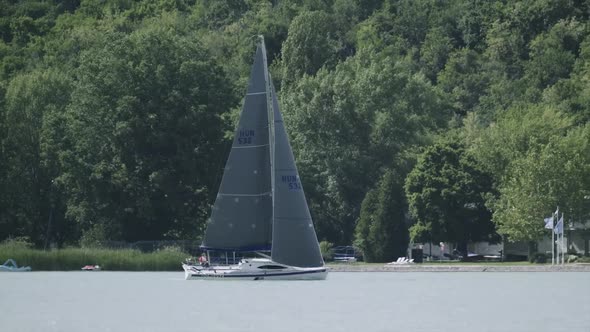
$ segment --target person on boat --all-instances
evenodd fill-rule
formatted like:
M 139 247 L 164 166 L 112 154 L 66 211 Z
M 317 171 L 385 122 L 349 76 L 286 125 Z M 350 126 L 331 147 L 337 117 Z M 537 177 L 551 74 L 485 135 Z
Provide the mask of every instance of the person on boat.
M 210 266 L 209 265 L 209 263 L 207 261 L 206 255 L 203 253 L 199 258 L 198 260 L 201 266 L 206 267 Z

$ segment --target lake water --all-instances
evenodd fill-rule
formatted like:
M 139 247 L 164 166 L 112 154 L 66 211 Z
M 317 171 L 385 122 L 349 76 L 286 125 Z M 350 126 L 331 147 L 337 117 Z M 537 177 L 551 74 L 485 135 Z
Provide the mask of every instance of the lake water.
M 466 272 L 444 273 L 420 272 L 402 273 L 380 272 L 345 272 L 331 273 L 326 281 L 254 281 L 204 280 L 184 281 L 182 272 L 33 272 L 29 273 L 0 273 L 0 331 L 12 332 L 81 331 L 240 331 L 361 331 L 365 332 L 378 331 L 445 331 L 462 332 L 487 331 L 526 332 L 549 331 L 590 332 L 590 273 L 579 272 L 547 273 L 474 273 Z

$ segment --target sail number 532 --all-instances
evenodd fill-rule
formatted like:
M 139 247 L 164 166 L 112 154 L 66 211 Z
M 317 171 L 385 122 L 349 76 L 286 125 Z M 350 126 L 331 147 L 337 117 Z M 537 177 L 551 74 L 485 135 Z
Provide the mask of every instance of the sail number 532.
M 255 131 L 250 129 L 241 129 L 243 130 L 239 130 L 238 134 L 237 143 L 241 145 L 244 144 L 251 144 L 255 135 Z
M 302 188 L 299 180 L 297 176 L 291 175 L 285 175 L 281 176 L 281 182 L 287 185 L 290 190 L 301 190 Z

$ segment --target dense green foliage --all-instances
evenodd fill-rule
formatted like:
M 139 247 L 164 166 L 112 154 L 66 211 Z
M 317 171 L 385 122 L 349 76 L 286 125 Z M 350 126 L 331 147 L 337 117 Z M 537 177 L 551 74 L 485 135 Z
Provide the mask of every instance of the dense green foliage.
M 362 250 L 365 261 L 370 262 L 377 262 L 394 261 L 398 257 L 406 257 L 409 240 L 408 227 L 406 223 L 405 212 L 405 201 L 403 189 L 402 177 L 392 171 L 387 171 L 379 183 L 377 188 L 368 192 L 362 204 L 360 216 L 358 224 L 356 228 L 356 238 L 355 245 Z
M 96 245 L 112 239 L 124 241 L 195 238 L 201 235 L 219 182 L 232 130 L 248 76 L 256 35 L 264 34 L 273 76 L 319 238 L 337 245 L 358 242 L 374 260 L 390 260 L 405 237 L 405 224 L 410 223 L 412 240 L 452 241 L 458 244 L 505 235 L 509 240 L 534 241 L 544 233 L 542 220 L 559 205 L 568 220 L 579 222 L 590 220 L 590 159 L 588 122 L 590 118 L 590 2 L 581 0 L 453 1 L 407 0 L 271 0 L 208 1 L 180 0 L 50 0 L 0 0 L 0 239 L 25 236 L 37 246 Z
M 491 176 L 480 170 L 473 157 L 467 154 L 461 143 L 454 140 L 446 140 L 437 142 L 430 146 L 420 155 L 417 163 L 406 179 L 406 192 L 410 205 L 410 211 L 417 221 L 412 227 L 412 237 L 421 242 L 446 242 L 457 243 L 459 251 L 466 252 L 468 241 L 493 241 L 494 227 L 491 221 L 491 213 L 485 206 L 485 197 L 491 194 L 492 188 Z

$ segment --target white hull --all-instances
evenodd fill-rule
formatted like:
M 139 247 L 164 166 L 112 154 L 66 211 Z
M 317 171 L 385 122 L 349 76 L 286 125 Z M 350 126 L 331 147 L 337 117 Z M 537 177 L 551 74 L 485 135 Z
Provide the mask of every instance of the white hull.
M 191 265 L 183 264 L 186 280 L 200 279 L 221 280 L 232 280 L 236 279 L 247 280 L 322 280 L 326 279 L 328 273 L 326 267 L 320 267 L 306 268 L 294 267 L 276 263 L 268 259 L 260 259 L 244 259 L 237 265 L 204 267 L 197 265 Z

